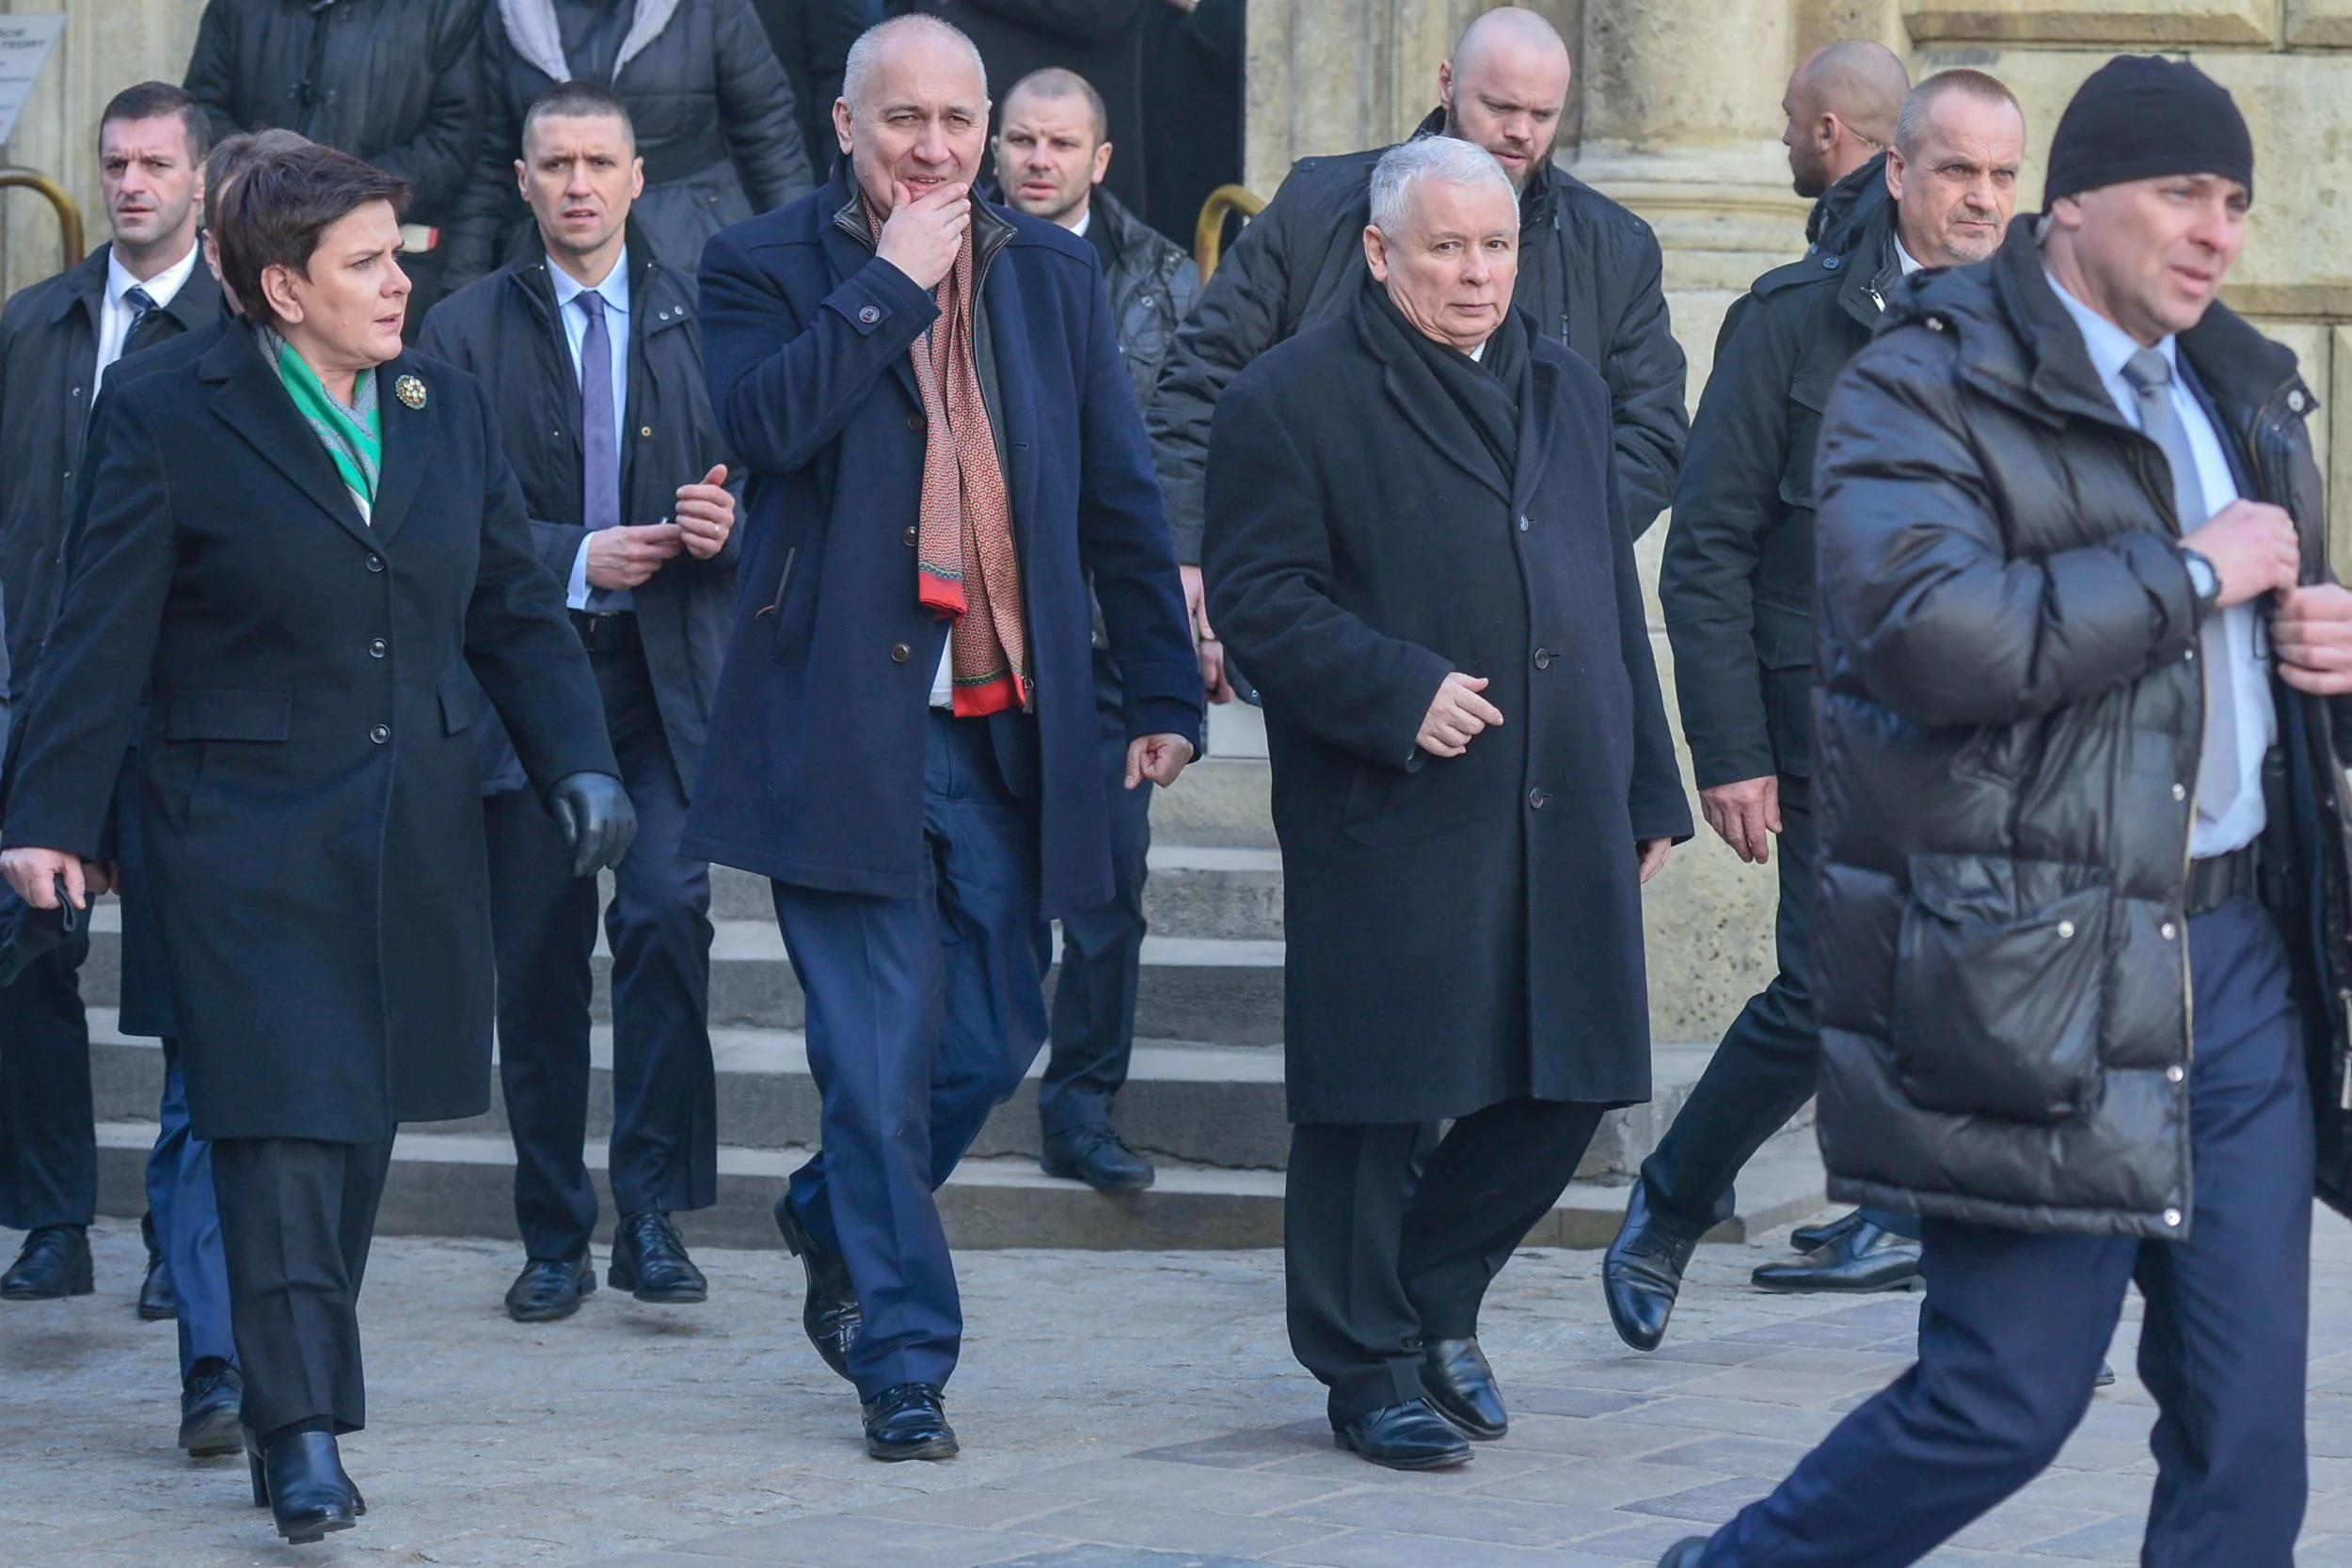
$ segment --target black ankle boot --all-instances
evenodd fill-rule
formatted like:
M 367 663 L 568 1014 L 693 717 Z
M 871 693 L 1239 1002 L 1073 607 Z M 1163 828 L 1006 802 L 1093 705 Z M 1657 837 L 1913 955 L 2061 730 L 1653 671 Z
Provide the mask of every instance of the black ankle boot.
M 269 1505 L 278 1532 L 291 1544 L 316 1543 L 328 1532 L 351 1528 L 363 1509 L 356 1488 L 342 1469 L 336 1440 L 330 1432 L 299 1428 L 272 1434 L 248 1450 L 256 1505 Z

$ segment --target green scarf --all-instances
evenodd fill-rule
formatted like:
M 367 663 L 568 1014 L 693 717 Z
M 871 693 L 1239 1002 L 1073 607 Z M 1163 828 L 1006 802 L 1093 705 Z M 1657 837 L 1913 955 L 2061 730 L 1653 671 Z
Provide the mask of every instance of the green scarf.
M 314 371 L 291 345 L 268 327 L 259 327 L 264 348 L 274 358 L 286 391 L 333 462 L 364 521 L 371 519 L 382 458 L 382 426 L 375 374 L 372 369 L 358 372 L 352 404 L 347 408 L 328 392 Z

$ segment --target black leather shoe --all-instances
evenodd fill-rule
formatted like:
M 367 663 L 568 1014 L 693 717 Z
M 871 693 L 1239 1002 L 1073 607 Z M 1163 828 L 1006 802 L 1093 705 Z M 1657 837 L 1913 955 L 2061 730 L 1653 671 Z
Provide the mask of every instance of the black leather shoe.
M 1673 1545 L 1660 1560 L 1659 1568 L 1698 1568 L 1708 1538 L 1691 1538 Z
M 38 1227 L 28 1232 L 14 1264 L 0 1276 L 0 1299 L 14 1301 L 50 1300 L 89 1294 L 94 1291 L 92 1264 L 86 1226 L 57 1225 Z
M 1632 1187 L 1625 1221 L 1604 1257 L 1602 1274 L 1605 1299 L 1613 1324 L 1622 1340 L 1636 1350 L 1652 1351 L 1661 1343 L 1696 1243 L 1661 1228 L 1648 1214 L 1645 1184 L 1637 1178 Z
M 1808 1253 L 1841 1238 L 1861 1222 L 1861 1212 L 1851 1211 L 1836 1220 L 1824 1224 L 1798 1227 L 1791 1231 L 1788 1242 L 1792 1249 L 1800 1253 Z
M 1498 1440 L 1507 1433 L 1508 1418 L 1489 1365 L 1475 1337 L 1466 1338 L 1434 1340 L 1425 1344 L 1422 1381 L 1428 1402 L 1444 1418 L 1471 1439 Z
M 342 1466 L 333 1434 L 308 1431 L 286 1433 L 264 1442 L 250 1461 L 257 1504 L 265 1503 L 271 1508 L 276 1528 L 290 1544 L 313 1544 L 329 1532 L 351 1528 L 365 1508 Z
M 566 1319 L 580 1309 L 581 1298 L 596 1290 L 596 1274 L 591 1257 L 585 1253 L 575 1260 L 530 1259 L 505 1294 L 503 1303 L 508 1316 L 516 1323 L 540 1323 Z
M 1046 1140 L 1041 1164 L 1047 1176 L 1076 1180 L 1100 1192 L 1132 1191 L 1150 1188 L 1155 1180 L 1155 1167 L 1127 1146 L 1119 1133 L 1107 1125 L 1087 1125 Z
M 1452 1467 L 1470 1462 L 1473 1454 L 1466 1438 L 1424 1400 L 1418 1399 L 1370 1412 L 1334 1429 L 1335 1446 L 1387 1467 L 1403 1470 L 1423 1470 Z
M 1894 1234 L 1864 1219 L 1837 1240 L 1818 1248 L 1798 1261 L 1767 1263 L 1754 1270 L 1751 1280 L 1759 1288 L 1777 1292 L 1841 1291 L 1863 1292 L 1915 1289 L 1920 1284 L 1920 1243 Z
M 241 1424 L 242 1379 L 237 1370 L 227 1363 L 209 1358 L 199 1362 L 184 1384 L 177 1445 L 192 1458 L 206 1458 L 236 1452 L 244 1446 Z
M 178 1314 L 176 1292 L 169 1269 L 155 1233 L 153 1216 L 151 1212 L 142 1217 L 141 1231 L 147 1253 L 147 1266 L 136 1302 L 137 1314 L 144 1321 L 166 1321 L 175 1319 Z
M 2094 1388 L 2104 1388 L 2113 1386 L 2117 1381 L 2117 1376 L 2110 1362 L 2104 1359 L 2094 1381 Z
M 243 1446 L 248 1461 L 252 1493 L 252 1505 L 257 1508 L 270 1507 L 270 1497 L 259 1442 L 251 1428 L 244 1426 L 241 1430 Z M 355 1517 L 364 1517 L 368 1513 L 368 1506 L 363 1495 L 346 1474 L 344 1480 L 350 1491 Z
M 862 1310 L 844 1260 L 837 1254 L 818 1245 L 793 1208 L 788 1190 L 777 1199 L 772 1212 L 779 1229 L 792 1254 L 803 1261 L 806 1278 L 803 1320 L 805 1333 L 826 1365 L 839 1376 L 848 1379 L 848 1355 L 862 1325 Z
M 611 1288 L 630 1291 L 637 1301 L 656 1304 L 699 1304 L 707 1300 L 707 1283 L 705 1275 L 692 1263 L 675 1227 L 665 1213 L 651 1212 L 621 1216 L 616 1227 L 607 1275 Z
M 959 1451 L 958 1440 L 944 1415 L 941 1387 L 928 1384 L 901 1384 L 885 1390 L 877 1400 L 863 1406 L 866 1451 L 873 1458 L 888 1462 L 948 1459 Z

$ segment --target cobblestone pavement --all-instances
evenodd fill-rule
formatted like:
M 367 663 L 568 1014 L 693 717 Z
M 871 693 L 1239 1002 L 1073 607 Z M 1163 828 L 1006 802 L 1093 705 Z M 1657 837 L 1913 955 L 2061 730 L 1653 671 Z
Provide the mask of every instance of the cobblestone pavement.
M 135 1227 L 101 1227 L 96 1297 L 0 1307 L 0 1562 L 11 1564 L 601 1564 L 603 1568 L 711 1568 L 727 1561 L 827 1568 L 1237 1568 L 1238 1564 L 1649 1566 L 1667 1544 L 1762 1493 L 1837 1417 L 1906 1364 L 1917 1297 L 1772 1298 L 1747 1289 L 1745 1272 L 1778 1245 L 1703 1247 L 1666 1351 L 1640 1358 L 1614 1341 L 1597 1294 L 1597 1253 L 1530 1252 L 1497 1282 L 1483 1333 L 1516 1416 L 1511 1435 L 1458 1472 L 1407 1478 L 1332 1451 L 1316 1386 L 1289 1361 L 1281 1330 L 1279 1255 L 980 1252 L 961 1259 L 971 1335 L 948 1404 L 965 1450 L 950 1465 L 881 1466 L 862 1457 L 853 1397 L 819 1365 L 797 1330 L 798 1272 L 781 1253 L 705 1252 L 713 1298 L 703 1307 L 649 1308 L 602 1291 L 568 1323 L 519 1328 L 499 1310 L 514 1251 L 487 1243 L 390 1239 L 378 1243 L 363 1304 L 373 1386 L 372 1427 L 344 1445 L 373 1511 L 357 1529 L 307 1548 L 282 1547 L 247 1500 L 241 1461 L 187 1462 L 173 1449 L 173 1329 L 133 1315 L 140 1255 Z M 1931 1560 L 1940 1565 L 2134 1562 L 2153 1468 L 2144 1446 L 2152 1407 L 2129 1372 L 2136 1304 L 2116 1346 L 2121 1386 L 2100 1398 L 2056 1469 Z M 2311 1419 L 2313 1495 L 2301 1564 L 2352 1564 L 2352 1227 L 2326 1215 L 2316 1234 Z

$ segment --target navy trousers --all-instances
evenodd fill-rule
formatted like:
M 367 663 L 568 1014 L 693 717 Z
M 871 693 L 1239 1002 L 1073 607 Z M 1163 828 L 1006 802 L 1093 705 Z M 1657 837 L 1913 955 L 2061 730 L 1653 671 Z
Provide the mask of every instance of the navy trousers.
M 192 1136 L 176 1039 L 167 1037 L 163 1043 L 167 1076 L 160 1108 L 160 1131 L 147 1164 L 146 1182 L 150 1209 L 177 1295 L 180 1368 L 183 1384 L 198 1361 L 215 1359 L 234 1364 L 237 1357 L 209 1142 Z
M 87 927 L 58 947 L 32 961 L 12 984 L 0 988 L 0 1226 L 22 1230 L 55 1225 L 87 1226 L 94 1216 L 96 1196 L 96 1143 L 88 1035 L 77 971 L 90 950 Z
M 1154 787 L 1148 781 L 1130 791 L 1123 783 L 1129 747 L 1122 680 L 1115 664 L 1099 649 L 1093 657 L 1099 739 L 1109 808 L 1115 894 L 1108 905 L 1063 919 L 1059 972 L 1050 1020 L 1050 1052 L 1037 1100 L 1041 1128 L 1048 1139 L 1086 1126 L 1108 1126 L 1113 1100 L 1126 1081 L 1132 1055 L 1141 946 L 1146 930 L 1143 903 L 1150 839 L 1149 811 Z
M 612 962 L 612 1122 L 608 1178 L 622 1213 L 700 1210 L 716 1202 L 716 1082 L 707 1022 L 711 924 L 708 865 L 678 855 L 688 807 L 641 650 L 592 654 L 621 778 L 638 816 L 639 834 L 615 873 L 616 894 L 604 918 Z M 600 896 L 596 878 L 575 878 L 562 832 L 532 790 L 486 798 L 501 1092 L 516 1153 L 516 1207 L 527 1257 L 572 1260 L 584 1255 L 597 1220 L 597 1199 L 584 1159 L 591 1066 L 592 959 Z
M 2146 1304 L 2137 1365 L 2158 1407 L 2150 1446 L 2159 1465 L 2141 1560 L 2148 1568 L 2290 1568 L 2307 1492 L 2304 1413 L 2313 1148 L 2301 1024 L 2289 992 L 2289 956 L 2267 913 L 2243 897 L 2188 922 L 2196 1020 L 2191 1090 L 2196 1196 L 2185 1242 L 2032 1234 L 1929 1218 L 1922 1228 L 1927 1291 L 1916 1366 L 1846 1418 L 1770 1497 L 1743 1511 L 1708 1544 L 1705 1568 L 1890 1568 L 1915 1562 L 2035 1477 L 2056 1455 L 2084 1413 L 2130 1283 L 2137 1283 Z
M 901 1383 L 946 1384 L 957 1362 L 962 1320 L 953 1268 L 934 1197 L 995 1107 L 1015 1094 L 1046 1035 L 1041 979 L 1048 953 L 1047 928 L 1040 916 L 1040 863 L 1035 810 L 1005 787 L 986 721 L 956 721 L 934 709 L 930 721 L 924 789 L 929 891 L 912 899 L 881 898 L 773 883 L 774 908 L 807 1002 L 807 1057 L 821 1101 L 821 1150 L 791 1177 L 788 1198 L 816 1241 L 844 1258 L 864 1315 L 848 1370 L 865 1402 Z
M 1818 1076 L 1820 1042 L 1810 999 L 1810 914 L 1815 845 L 1807 778 L 1782 774 L 1778 787 L 1784 828 L 1775 844 L 1779 894 L 1775 927 L 1777 974 L 1735 1018 L 1699 1081 L 1641 1171 L 1650 1212 L 1661 1229 L 1695 1239 L 1734 1213 L 1736 1178 L 1750 1158 L 1813 1097 Z M 1914 1216 L 1866 1210 L 1867 1219 L 1900 1235 L 1918 1235 Z

